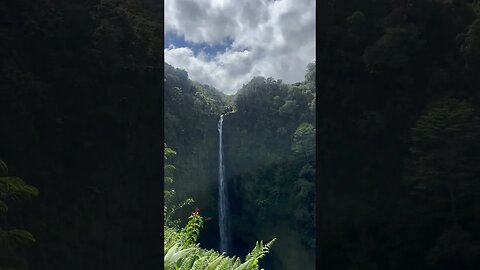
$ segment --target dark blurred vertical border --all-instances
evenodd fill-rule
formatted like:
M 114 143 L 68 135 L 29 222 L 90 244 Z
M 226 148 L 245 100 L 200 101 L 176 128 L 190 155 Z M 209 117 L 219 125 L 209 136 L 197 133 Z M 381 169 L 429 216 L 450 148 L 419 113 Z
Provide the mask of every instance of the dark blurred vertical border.
M 480 1 L 377 1 L 320 0 L 317 4 L 317 133 L 317 269 L 422 269 L 480 269 L 480 182 L 480 111 Z
M 21 269 L 40 270 L 129 269 L 161 269 L 163 264 L 162 242 L 163 194 L 163 0 L 128 1 L 123 0 L 19 0 L 0 2 L 0 157 L 9 167 L 9 173 L 38 188 L 39 196 L 29 201 L 9 204 L 8 221 L 10 227 L 29 230 L 37 242 L 25 251 Z M 8 262 L 0 260 L 0 268 L 8 266 Z

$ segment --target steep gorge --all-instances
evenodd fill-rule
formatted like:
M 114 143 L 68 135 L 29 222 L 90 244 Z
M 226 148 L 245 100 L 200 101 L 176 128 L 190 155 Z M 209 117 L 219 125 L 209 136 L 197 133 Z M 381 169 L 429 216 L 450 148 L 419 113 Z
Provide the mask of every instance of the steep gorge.
M 218 137 L 216 125 L 220 115 L 226 112 L 224 126 L 224 143 L 225 147 L 226 179 L 229 184 L 229 191 L 232 219 L 233 253 L 244 257 L 256 240 L 268 240 L 274 237 L 279 239 L 265 265 L 273 269 L 296 269 L 292 262 L 302 261 L 307 270 L 314 265 L 314 229 L 315 151 L 314 104 L 315 100 L 314 79 L 291 85 L 269 78 L 255 77 L 234 96 L 225 96 L 217 91 L 204 91 L 209 88 L 192 82 L 184 71 L 172 67 L 166 64 L 165 111 L 165 142 L 177 151 L 175 183 L 175 189 L 180 198 L 192 197 L 195 201 L 195 207 L 199 207 L 205 217 L 213 217 L 213 221 L 207 221 L 199 239 L 204 247 L 218 249 L 219 237 L 217 216 L 218 196 Z M 310 69 L 310 74 L 314 69 L 314 64 Z M 184 213 L 192 210 L 187 208 Z

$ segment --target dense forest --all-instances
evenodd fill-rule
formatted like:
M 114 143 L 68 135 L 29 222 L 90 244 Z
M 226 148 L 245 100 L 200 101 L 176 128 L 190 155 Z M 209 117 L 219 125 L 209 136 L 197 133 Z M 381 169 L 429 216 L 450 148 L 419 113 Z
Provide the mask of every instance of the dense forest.
M 480 263 L 480 151 L 480 110 L 480 5 L 478 1 L 451 0 L 345 1 L 319 1 L 317 57 L 317 140 L 318 154 L 317 204 L 318 208 L 317 225 L 318 261 L 320 269 L 413 269 L 479 269 Z
M 181 251 L 175 244 L 181 240 L 190 245 L 200 245 L 203 249 L 191 247 L 192 253 L 227 267 L 258 260 L 265 269 L 310 269 L 316 261 L 318 269 L 341 270 L 422 270 L 479 269 L 480 265 L 480 11 L 479 0 L 425 0 L 359 1 L 329 0 L 317 1 L 317 61 L 307 66 L 304 81 L 288 85 L 274 78 L 255 77 L 230 97 L 211 87 L 189 79 L 187 72 L 163 63 L 163 0 L 18 0 L 0 2 L 0 126 L 0 269 L 161 269 L 161 258 L 177 258 Z M 217 123 L 220 114 L 225 114 L 224 130 L 226 174 L 231 196 L 233 252 L 225 259 L 218 251 L 217 195 L 218 143 Z M 171 205 L 185 205 L 173 215 L 163 235 L 167 237 L 162 255 L 162 167 L 172 168 Z M 271 252 L 263 257 L 265 246 Z
M 20 0 L 0 2 L 0 101 L 0 158 L 9 169 L 0 171 L 0 198 L 8 207 L 7 218 L 0 217 L 0 268 L 5 269 L 160 269 L 162 258 L 162 196 L 163 108 L 162 104 L 163 64 L 162 1 L 101 0 L 95 1 L 63 0 Z M 28 199 L 12 197 L 12 188 L 30 186 L 38 188 L 38 195 Z M 4 215 L 3 204 L 0 200 L 0 216 Z M 30 233 L 35 241 L 32 246 L 29 235 L 25 232 Z
M 267 255 L 276 240 L 275 238 L 264 244 L 263 241 L 256 242 L 252 250 L 246 255 L 244 261 L 238 256 L 227 255 L 225 252 L 220 253 L 219 251 L 202 247 L 198 242 L 198 238 L 205 221 L 210 220 L 204 218 L 198 206 L 192 211 L 185 225 L 180 227 L 181 219 L 175 218 L 175 213 L 180 209 L 191 204 L 195 201 L 190 198 L 185 199 L 178 202 L 176 192 L 171 185 L 174 181 L 174 173 L 176 169 L 173 160 L 177 153 L 165 144 L 164 149 L 164 255 L 164 264 L 162 269 L 169 270 L 240 270 L 260 270 L 259 261 Z
M 193 198 L 203 214 L 215 218 L 206 222 L 199 236 L 199 242 L 203 247 L 218 249 L 219 238 L 217 217 L 218 193 L 218 143 L 217 124 L 220 114 L 225 114 L 224 127 L 226 178 L 231 185 L 229 189 L 232 218 L 231 230 L 234 244 L 233 253 L 237 256 L 245 256 L 258 239 L 267 240 L 278 238 L 270 253 L 265 259 L 264 267 L 272 269 L 296 269 L 300 264 L 308 270 L 315 266 L 315 224 L 314 219 L 315 205 L 315 64 L 311 63 L 306 69 L 305 81 L 288 85 L 272 78 L 256 77 L 246 84 L 234 96 L 227 96 L 212 87 L 199 84 L 189 79 L 186 71 L 165 64 L 165 142 L 176 151 L 173 188 L 179 202 L 185 198 Z M 192 209 L 186 207 L 183 217 Z

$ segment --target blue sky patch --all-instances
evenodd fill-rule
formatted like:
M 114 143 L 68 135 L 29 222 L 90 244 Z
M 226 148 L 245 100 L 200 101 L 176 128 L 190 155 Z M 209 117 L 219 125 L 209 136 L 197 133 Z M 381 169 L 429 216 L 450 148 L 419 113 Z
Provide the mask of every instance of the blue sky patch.
M 211 58 L 215 56 L 219 52 L 223 52 L 233 44 L 233 39 L 227 39 L 221 44 L 210 45 L 206 43 L 195 43 L 187 41 L 181 36 L 175 35 L 177 34 L 170 32 L 166 32 L 164 40 L 164 48 L 168 48 L 170 45 L 174 45 L 176 48 L 180 48 L 185 47 L 192 49 L 192 50 L 196 56 L 202 49 L 207 56 L 207 58 Z

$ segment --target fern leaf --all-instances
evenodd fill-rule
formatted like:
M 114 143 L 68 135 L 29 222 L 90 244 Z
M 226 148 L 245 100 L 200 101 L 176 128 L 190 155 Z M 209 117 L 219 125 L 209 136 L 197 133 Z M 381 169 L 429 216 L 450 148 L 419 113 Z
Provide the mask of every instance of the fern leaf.
M 214 260 L 214 261 L 209 264 L 205 270 L 215 270 L 215 269 L 221 262 L 224 258 L 221 254 L 219 257 Z
M 178 251 L 174 254 L 173 255 L 171 259 L 173 263 L 175 263 L 179 260 L 183 258 L 183 257 L 187 255 L 195 249 L 196 248 L 189 248 Z
M 166 164 L 164 167 L 165 171 L 170 170 L 176 170 L 176 167 L 174 165 L 170 164 Z
M 252 261 L 253 260 L 249 260 L 243 263 L 239 266 L 236 268 L 234 269 L 237 270 L 244 270 L 249 269 L 246 267 L 249 267 Z
M 188 248 L 180 250 L 178 244 L 175 244 L 174 246 L 170 248 L 164 258 L 165 265 L 172 265 L 185 256 L 189 254 L 188 253 L 192 252 L 195 248 Z

